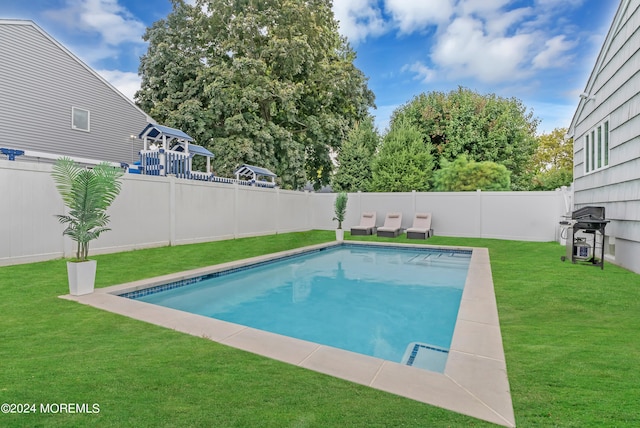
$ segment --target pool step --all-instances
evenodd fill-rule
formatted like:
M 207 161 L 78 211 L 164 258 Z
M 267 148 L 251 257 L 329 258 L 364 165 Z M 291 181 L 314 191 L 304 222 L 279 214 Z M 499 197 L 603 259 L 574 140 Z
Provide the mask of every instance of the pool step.
M 417 264 L 449 266 L 468 266 L 469 262 L 469 257 L 466 255 L 461 255 L 458 253 L 443 253 L 423 254 L 416 255 L 407 260 L 407 264 Z
M 438 346 L 417 342 L 411 342 L 407 347 L 401 362 L 406 365 L 419 368 L 433 371 L 443 373 L 445 368 L 449 350 Z

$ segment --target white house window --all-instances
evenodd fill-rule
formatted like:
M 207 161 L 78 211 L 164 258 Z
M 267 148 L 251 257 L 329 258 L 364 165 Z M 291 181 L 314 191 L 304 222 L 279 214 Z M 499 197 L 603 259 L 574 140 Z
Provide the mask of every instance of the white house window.
M 608 120 L 604 122 L 604 165 L 607 166 L 609 165 L 609 122 Z
M 608 167 L 609 163 L 609 120 L 607 119 L 597 125 L 587 133 L 584 138 L 585 166 L 585 173 L 589 173 Z
M 590 150 L 591 154 L 591 160 L 590 169 L 592 172 L 595 168 L 595 130 L 591 131 L 591 142 L 589 150 Z
M 90 111 L 74 107 L 72 107 L 72 129 L 80 130 L 90 132 Z
M 590 136 L 588 132 L 586 136 L 585 134 L 585 145 L 584 149 L 585 157 L 585 172 L 589 173 L 590 169 Z

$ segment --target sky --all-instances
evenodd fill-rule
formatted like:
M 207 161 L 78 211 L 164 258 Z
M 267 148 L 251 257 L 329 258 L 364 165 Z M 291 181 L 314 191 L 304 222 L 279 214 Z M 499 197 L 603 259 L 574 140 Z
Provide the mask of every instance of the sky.
M 421 93 L 453 91 L 461 86 L 480 93 L 519 99 L 540 121 L 538 133 L 548 133 L 559 127 L 568 128 L 617 8 L 619 0 L 334 0 L 333 10 L 341 31 L 357 54 L 355 65 L 368 77 L 368 85 L 376 97 L 375 122 L 380 132 L 386 131 L 392 112 Z M 171 12 L 171 2 L 167 0 L 1 0 L 0 19 L 30 19 L 131 99 L 141 83 L 138 74 L 139 58 L 146 53 L 147 45 L 142 39 L 145 29 Z

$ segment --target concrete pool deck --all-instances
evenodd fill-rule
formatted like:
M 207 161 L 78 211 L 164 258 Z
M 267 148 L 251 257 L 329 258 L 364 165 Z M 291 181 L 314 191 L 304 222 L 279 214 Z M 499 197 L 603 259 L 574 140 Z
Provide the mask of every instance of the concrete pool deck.
M 333 376 L 508 427 L 515 427 L 515 418 L 512 405 L 488 250 L 484 248 L 473 248 L 347 241 L 354 245 L 413 246 L 432 248 L 471 249 L 472 255 L 444 374 L 429 371 L 385 360 L 214 319 L 119 296 L 124 293 L 248 265 L 276 258 L 341 244 L 333 242 L 172 274 L 95 290 L 92 294 L 77 296 L 66 295 L 61 297 L 97 308 L 221 343 L 233 347 Z

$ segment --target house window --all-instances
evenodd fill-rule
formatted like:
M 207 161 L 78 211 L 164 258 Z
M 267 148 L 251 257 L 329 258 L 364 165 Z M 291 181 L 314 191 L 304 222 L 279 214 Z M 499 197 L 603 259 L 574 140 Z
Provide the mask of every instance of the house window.
M 591 156 L 591 160 L 590 169 L 591 171 L 595 170 L 595 131 L 591 131 L 591 142 L 589 150 L 590 150 Z
M 597 129 L 597 168 L 601 168 L 602 166 L 602 126 L 598 126 Z
M 588 133 L 585 137 L 585 146 L 584 150 L 585 156 L 585 171 L 587 174 L 590 170 L 590 155 L 589 157 L 590 149 L 590 137 Z
M 608 167 L 609 161 L 609 121 L 605 121 L 604 124 L 604 165 Z
M 585 173 L 589 173 L 608 167 L 609 163 L 609 120 L 607 119 L 593 128 L 593 129 L 586 133 L 584 140 L 585 164 Z
M 72 106 L 72 129 L 85 131 L 90 132 L 90 112 L 87 110 L 77 108 Z

